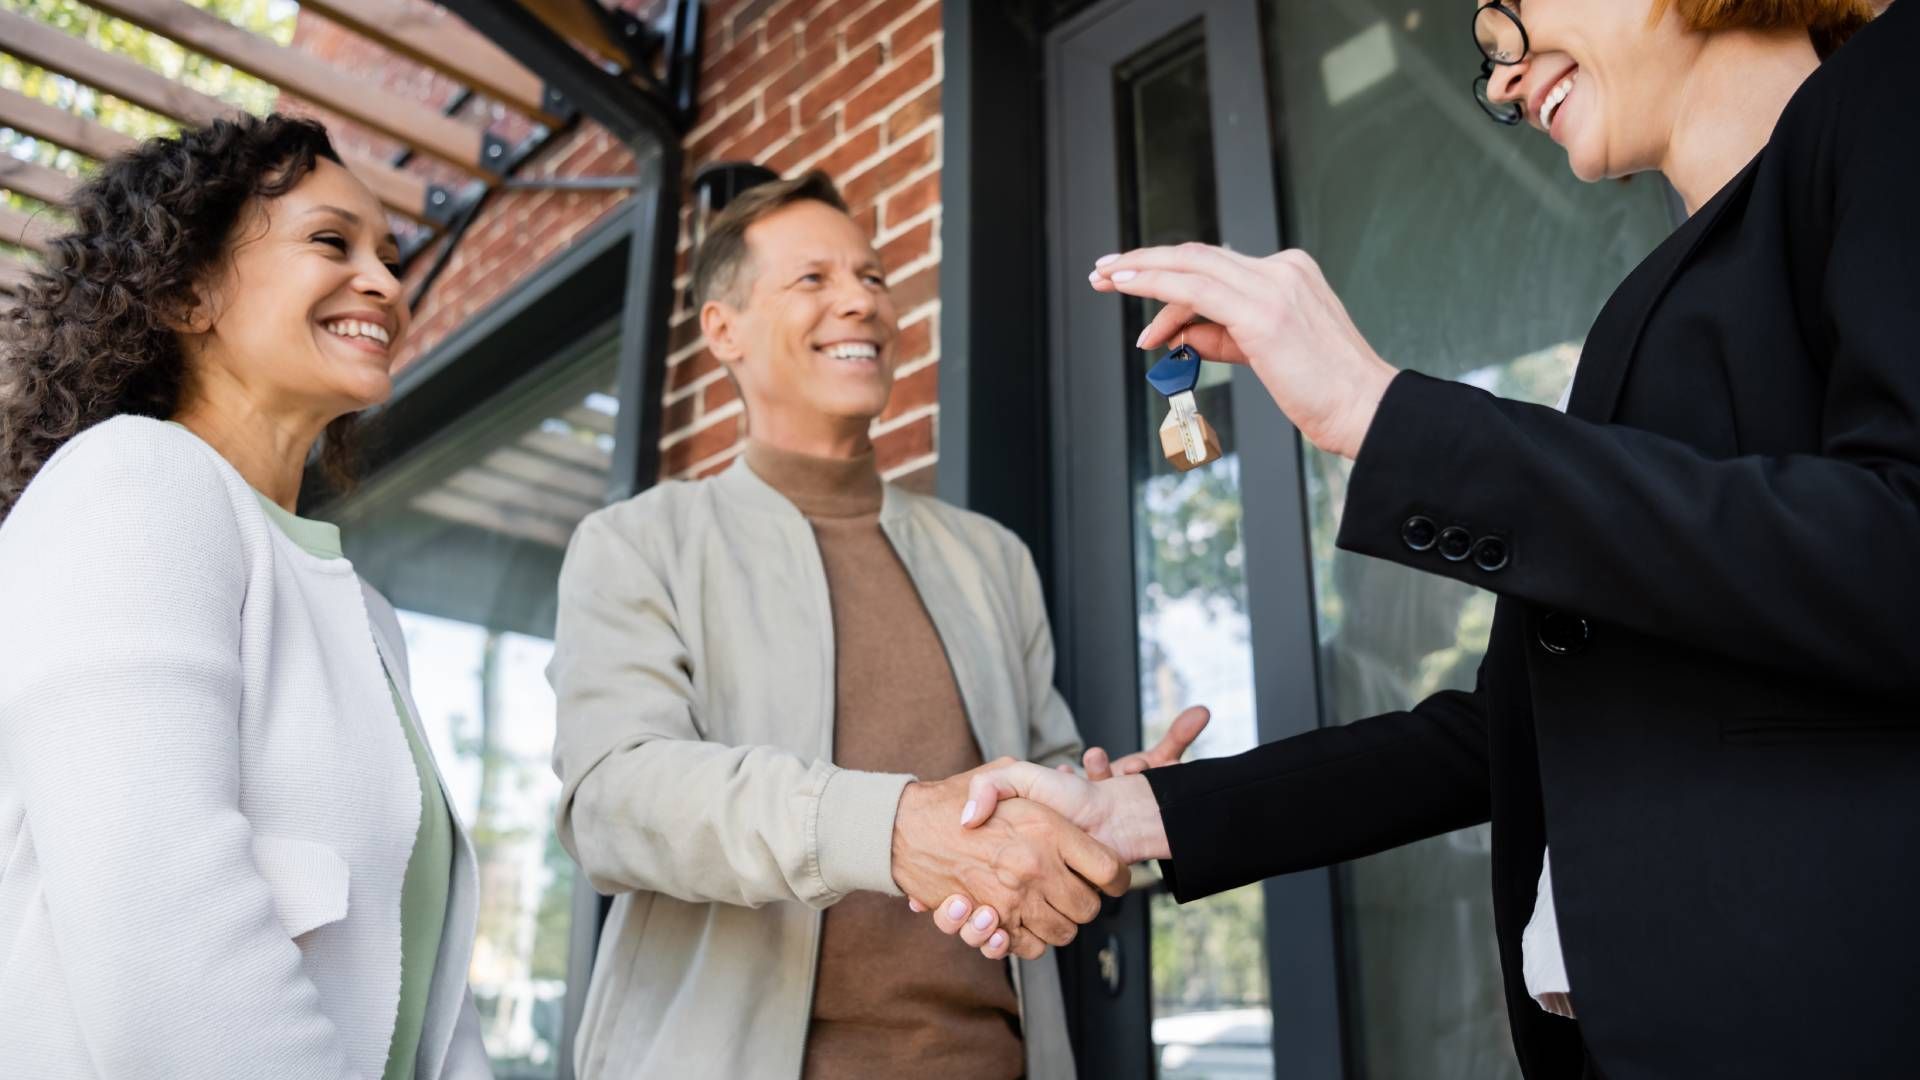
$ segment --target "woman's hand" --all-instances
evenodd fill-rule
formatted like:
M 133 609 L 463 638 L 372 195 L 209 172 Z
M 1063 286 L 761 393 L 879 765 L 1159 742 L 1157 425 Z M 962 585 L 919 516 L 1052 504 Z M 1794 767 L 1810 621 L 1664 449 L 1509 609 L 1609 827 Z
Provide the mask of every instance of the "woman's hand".
M 1082 762 L 1088 780 L 1101 781 L 1117 776 L 1133 775 L 1150 769 L 1178 763 L 1188 748 L 1205 729 L 1210 719 L 1210 712 L 1205 706 L 1192 706 L 1178 714 L 1161 740 L 1152 748 L 1124 756 L 1112 762 L 1102 747 L 1091 747 L 1084 753 Z M 1059 765 L 1058 770 L 1073 772 L 1070 765 Z
M 1258 259 L 1213 246 L 1189 243 L 1176 246 L 1144 248 L 1099 259 L 1089 279 L 1095 289 L 1159 300 L 1167 305 L 1151 322 L 1136 343 L 1145 350 L 1170 342 L 1184 329 L 1186 341 L 1206 359 L 1250 365 L 1278 405 L 1306 439 L 1320 449 L 1349 458 L 1356 456 L 1378 405 L 1396 371 L 1362 337 L 1314 261 L 1302 251 L 1288 250 Z

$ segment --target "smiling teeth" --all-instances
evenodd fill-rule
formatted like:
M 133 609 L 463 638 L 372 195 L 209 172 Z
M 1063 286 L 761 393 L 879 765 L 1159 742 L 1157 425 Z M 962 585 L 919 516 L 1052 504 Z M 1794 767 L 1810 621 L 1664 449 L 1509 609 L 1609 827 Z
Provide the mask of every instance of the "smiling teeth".
M 825 352 L 832 358 L 844 360 L 865 359 L 869 360 L 878 358 L 878 348 L 870 343 L 847 343 L 826 347 Z
M 376 324 L 355 320 L 340 320 L 324 324 L 324 328 L 335 335 L 349 338 L 358 337 L 374 340 L 384 345 L 390 344 L 390 335 L 385 328 Z
M 1542 105 L 1540 114 L 1542 126 L 1550 128 L 1558 109 L 1573 89 L 1578 77 L 1576 73 L 1563 79 L 1552 89 Z

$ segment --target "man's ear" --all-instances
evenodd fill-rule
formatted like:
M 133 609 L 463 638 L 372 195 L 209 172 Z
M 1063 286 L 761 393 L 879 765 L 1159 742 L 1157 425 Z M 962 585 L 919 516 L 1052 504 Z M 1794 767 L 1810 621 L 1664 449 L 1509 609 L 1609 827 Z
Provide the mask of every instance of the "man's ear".
M 719 300 L 707 300 L 700 310 L 700 327 L 710 352 L 721 364 L 730 366 L 744 357 L 745 347 L 742 341 L 739 312 L 726 302 Z

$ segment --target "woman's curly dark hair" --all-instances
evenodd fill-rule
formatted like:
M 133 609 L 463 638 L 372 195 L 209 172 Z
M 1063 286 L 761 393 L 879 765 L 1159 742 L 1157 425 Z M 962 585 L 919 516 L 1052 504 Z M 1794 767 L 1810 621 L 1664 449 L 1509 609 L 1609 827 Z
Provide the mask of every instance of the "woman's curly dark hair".
M 294 188 L 321 160 L 341 161 L 322 125 L 310 120 L 274 114 L 263 117 L 243 116 L 149 141 L 105 163 L 71 198 L 74 230 L 52 239 L 43 266 L 31 273 L 17 305 L 0 324 L 0 521 L 4 519 L 38 471 L 63 444 L 91 426 L 122 413 L 169 419 L 180 404 L 186 362 L 174 325 L 194 307 L 196 287 L 221 268 L 233 230 L 252 200 L 275 198 Z M 330 482 L 343 489 L 351 471 L 350 416 L 328 426 L 320 455 Z

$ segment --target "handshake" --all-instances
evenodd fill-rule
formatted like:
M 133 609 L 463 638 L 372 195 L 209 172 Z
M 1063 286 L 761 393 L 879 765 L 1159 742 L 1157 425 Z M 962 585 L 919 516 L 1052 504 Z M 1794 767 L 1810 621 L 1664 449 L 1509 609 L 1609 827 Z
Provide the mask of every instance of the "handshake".
M 1169 856 L 1157 802 L 1141 772 L 1177 762 L 1209 722 L 1208 710 L 1196 706 L 1181 713 L 1156 747 L 1112 761 L 1097 746 L 1084 754 L 1085 777 L 1064 764 L 1055 770 L 1006 757 L 941 781 L 909 783 L 900 799 L 892 839 L 892 875 L 914 911 L 931 911 L 936 925 L 996 960 L 1010 954 L 1036 960 L 1048 945 L 1065 945 L 1101 911 L 1100 893 L 1118 897 L 1127 891 L 1131 863 Z

